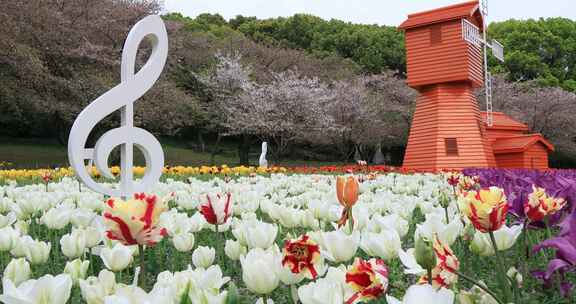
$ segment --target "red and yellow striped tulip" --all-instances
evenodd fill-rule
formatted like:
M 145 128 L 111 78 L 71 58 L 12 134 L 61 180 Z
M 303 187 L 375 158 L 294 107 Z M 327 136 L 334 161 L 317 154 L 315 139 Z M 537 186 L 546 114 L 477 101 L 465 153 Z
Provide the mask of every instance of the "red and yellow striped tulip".
M 554 214 L 560 210 L 565 206 L 567 202 L 562 198 L 556 198 L 548 196 L 544 188 L 540 188 L 533 185 L 533 192 L 529 196 L 527 201 L 524 206 L 524 211 L 527 217 L 532 221 L 539 221 L 543 220 L 546 216 Z
M 303 273 L 310 279 L 315 279 L 319 276 L 316 267 L 318 264 L 322 263 L 323 259 L 321 255 L 319 245 L 312 241 L 307 235 L 304 235 L 295 240 L 287 240 L 283 248 L 283 256 L 282 265 L 289 268 L 293 274 Z
M 496 230 L 500 229 L 505 222 L 508 209 L 507 199 L 502 188 L 495 187 L 491 187 L 487 189 L 481 189 L 478 191 L 471 191 L 462 193 L 464 204 L 462 211 L 470 220 L 477 230 L 484 233 L 496 231 Z
M 385 293 L 387 289 L 389 281 L 388 277 L 389 273 L 387 268 L 383 260 L 377 259 L 363 260 L 357 257 L 351 267 L 347 272 L 345 278 L 346 283 L 353 289 L 355 293 L 350 298 L 346 300 L 345 304 L 353 304 L 361 302 L 366 303 L 379 297 Z
M 160 200 L 154 195 L 147 195 L 143 193 L 136 193 L 133 199 L 125 201 L 117 199 L 109 199 L 106 203 L 106 209 L 103 215 L 107 228 L 107 238 L 120 241 L 123 245 L 143 245 L 152 246 L 159 242 L 166 234 L 166 229 L 158 226 L 159 215 L 167 209 L 166 203 Z
M 480 188 L 480 178 L 477 176 L 468 176 L 462 175 L 458 180 L 457 188 L 460 193 L 468 192 L 469 191 L 476 190 Z

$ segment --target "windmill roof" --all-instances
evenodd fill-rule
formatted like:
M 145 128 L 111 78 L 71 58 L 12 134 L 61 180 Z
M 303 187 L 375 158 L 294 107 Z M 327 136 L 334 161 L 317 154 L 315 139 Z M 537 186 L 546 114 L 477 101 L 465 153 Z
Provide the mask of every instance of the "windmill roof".
M 554 151 L 554 146 L 549 142 L 540 134 L 526 134 L 512 137 L 508 137 L 500 138 L 496 139 L 493 145 L 493 150 L 495 154 L 499 154 L 521 152 L 525 152 L 529 148 L 535 144 L 540 143 L 546 147 L 550 151 Z
M 398 28 L 406 29 L 429 25 L 432 24 L 467 17 L 472 17 L 479 9 L 479 1 L 475 0 L 453 5 L 408 15 L 408 19 L 401 24 Z
M 501 112 L 493 112 L 493 126 L 487 126 L 488 130 L 492 129 L 505 130 L 509 130 L 528 131 L 529 129 L 527 125 L 516 120 L 505 114 Z M 481 112 L 483 120 L 486 121 L 487 113 L 485 112 Z

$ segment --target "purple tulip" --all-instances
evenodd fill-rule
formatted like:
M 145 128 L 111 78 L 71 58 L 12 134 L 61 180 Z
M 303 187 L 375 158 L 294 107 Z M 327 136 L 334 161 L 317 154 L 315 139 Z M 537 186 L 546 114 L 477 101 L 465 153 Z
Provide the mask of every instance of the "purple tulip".
M 551 287 L 556 272 L 561 281 L 560 288 L 561 294 L 567 298 L 572 287 L 572 284 L 564 280 L 566 272 L 572 272 L 576 271 L 576 212 L 574 212 L 562 222 L 559 236 L 544 241 L 534 247 L 532 252 L 537 252 L 545 248 L 552 248 L 556 249 L 555 258 L 549 262 L 546 271 L 539 271 L 531 272 L 534 276 L 544 281 L 545 285 Z

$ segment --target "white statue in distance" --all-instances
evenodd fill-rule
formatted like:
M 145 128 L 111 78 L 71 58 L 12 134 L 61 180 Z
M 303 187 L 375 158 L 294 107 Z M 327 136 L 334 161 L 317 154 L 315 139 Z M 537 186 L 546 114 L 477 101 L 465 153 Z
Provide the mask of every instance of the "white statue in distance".
M 151 186 L 158 182 L 164 168 L 164 156 L 162 148 L 158 140 L 150 133 L 143 129 L 134 127 L 133 118 L 134 112 L 133 103 L 150 89 L 160 76 L 165 65 L 168 53 L 168 35 L 163 21 L 159 16 L 153 15 L 147 17 L 136 23 L 129 33 L 122 52 L 121 71 L 121 82 L 116 86 L 99 97 L 91 103 L 79 114 L 74 123 L 71 130 L 68 143 L 68 155 L 70 163 L 79 179 L 87 185 L 91 190 L 115 197 L 130 197 L 136 192 L 148 191 Z M 116 189 L 106 187 L 92 179 L 85 166 L 85 160 L 92 160 L 103 176 L 110 178 L 114 177 L 108 167 L 108 157 L 115 146 L 120 146 L 121 152 L 121 165 L 120 182 Z M 86 143 L 89 135 L 98 122 L 117 110 L 121 110 L 121 126 L 108 131 L 101 137 L 97 141 L 94 148 L 86 148 Z M 138 182 L 133 181 L 133 149 L 134 145 L 144 153 L 146 164 L 146 171 L 142 179 Z M 152 46 L 152 52 L 148 60 L 142 68 L 135 74 L 135 68 L 137 52 L 140 44 L 146 37 L 150 38 Z
M 267 168 L 268 166 L 268 162 L 266 158 L 267 150 L 267 142 L 262 142 L 262 151 L 259 160 L 259 167 Z

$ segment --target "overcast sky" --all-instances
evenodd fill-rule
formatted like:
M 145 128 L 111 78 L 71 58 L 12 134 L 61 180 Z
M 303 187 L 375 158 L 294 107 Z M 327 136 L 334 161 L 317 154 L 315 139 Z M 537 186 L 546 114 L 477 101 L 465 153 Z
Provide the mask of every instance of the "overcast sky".
M 398 25 L 406 18 L 407 14 L 465 1 L 453 0 L 165 0 L 166 9 L 171 12 L 179 12 L 187 16 L 194 17 L 202 13 L 218 13 L 228 20 L 236 15 L 255 16 L 261 19 L 282 16 L 289 16 L 299 13 L 308 13 L 327 19 L 333 18 L 358 23 L 388 25 Z M 489 21 L 500 21 L 512 18 L 521 19 L 562 16 L 576 20 L 576 0 L 490 0 L 489 5 Z

